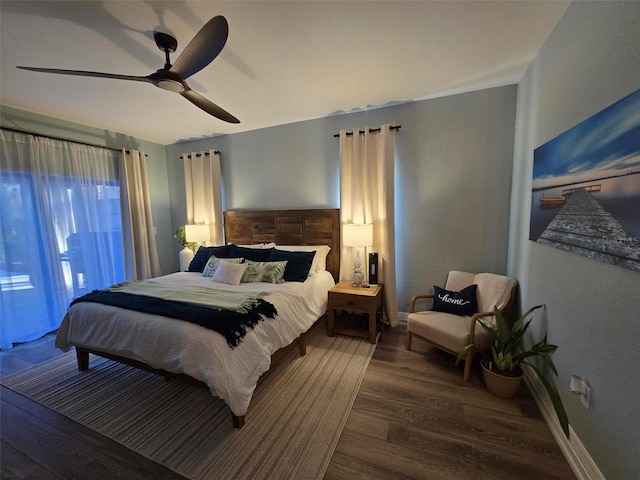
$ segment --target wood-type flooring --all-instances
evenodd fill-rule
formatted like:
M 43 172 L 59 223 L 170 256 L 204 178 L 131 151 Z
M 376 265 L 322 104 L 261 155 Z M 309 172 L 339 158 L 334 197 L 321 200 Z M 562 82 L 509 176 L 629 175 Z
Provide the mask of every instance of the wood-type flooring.
M 405 331 L 399 328 L 384 332 L 369 366 L 353 408 L 324 478 L 328 480 L 385 479 L 447 479 L 571 480 L 576 478 L 562 454 L 530 394 L 523 385 L 514 399 L 502 400 L 485 391 L 477 364 L 469 383 L 462 382 L 461 368 L 454 366 L 453 357 L 431 348 L 416 337 L 409 352 L 404 349 Z M 0 479 L 19 479 L 179 479 L 183 477 L 137 454 L 101 435 L 2 386 L 1 394 L 1 414 Z M 61 353 L 53 347 L 53 334 L 0 353 L 0 374 L 4 376 L 41 362 Z

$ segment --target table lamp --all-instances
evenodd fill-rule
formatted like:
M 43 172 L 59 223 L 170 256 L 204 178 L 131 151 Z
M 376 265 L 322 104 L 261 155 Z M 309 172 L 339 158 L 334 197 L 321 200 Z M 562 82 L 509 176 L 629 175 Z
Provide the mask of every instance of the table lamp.
M 361 267 L 360 248 L 365 247 L 372 246 L 373 242 L 373 224 L 345 224 L 343 227 L 343 245 L 349 247 L 353 247 L 354 251 L 354 257 L 353 286 L 359 287 L 363 286 L 364 276 Z
M 193 224 L 191 225 L 185 225 L 185 238 L 187 242 L 194 243 L 201 245 L 210 240 L 211 236 L 210 232 L 210 228 L 208 224 Z

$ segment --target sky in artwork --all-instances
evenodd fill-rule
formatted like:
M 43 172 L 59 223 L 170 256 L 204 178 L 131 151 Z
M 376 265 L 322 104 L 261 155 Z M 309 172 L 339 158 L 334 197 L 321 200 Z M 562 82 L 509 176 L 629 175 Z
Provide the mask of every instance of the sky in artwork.
M 589 181 L 640 170 L 640 89 L 589 118 L 534 150 L 533 189 L 573 182 Z

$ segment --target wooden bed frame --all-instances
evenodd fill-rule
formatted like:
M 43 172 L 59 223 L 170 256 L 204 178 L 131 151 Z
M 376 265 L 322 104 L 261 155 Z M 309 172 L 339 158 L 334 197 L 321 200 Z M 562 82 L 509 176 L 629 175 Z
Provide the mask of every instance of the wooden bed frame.
M 281 245 L 328 245 L 331 249 L 327 257 L 327 270 L 331 272 L 336 283 L 339 279 L 340 259 L 340 218 L 339 209 L 302 209 L 298 210 L 234 210 L 224 212 L 224 227 L 226 243 L 245 245 L 274 242 Z M 176 379 L 202 385 L 205 383 L 185 374 L 178 374 L 153 368 L 142 362 L 96 350 L 76 346 L 77 364 L 80 371 L 89 369 L 89 353 L 161 375 L 167 379 Z M 272 366 L 283 357 L 297 341 L 301 357 L 306 354 L 305 331 L 291 344 L 272 354 Z M 245 422 L 245 417 L 231 413 L 233 428 L 242 428 Z

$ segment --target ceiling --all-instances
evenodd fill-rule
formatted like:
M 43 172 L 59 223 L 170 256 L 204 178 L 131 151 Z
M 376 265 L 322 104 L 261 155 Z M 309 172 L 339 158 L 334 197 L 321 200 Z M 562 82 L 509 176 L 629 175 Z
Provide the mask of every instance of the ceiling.
M 517 83 L 569 4 L 563 1 L 374 1 L 157 1 L 0 1 L 0 104 L 163 144 L 244 131 L 449 94 Z M 164 54 L 154 44 L 153 31 L 159 28 L 173 33 L 178 40 L 178 49 L 171 57 L 172 63 L 208 19 L 222 14 L 229 23 L 229 39 L 218 58 L 187 80 L 191 88 L 240 119 L 240 124 L 227 124 L 201 111 L 179 95 L 140 82 L 39 73 L 16 69 L 16 65 L 94 71 L 145 76 L 164 66 Z

